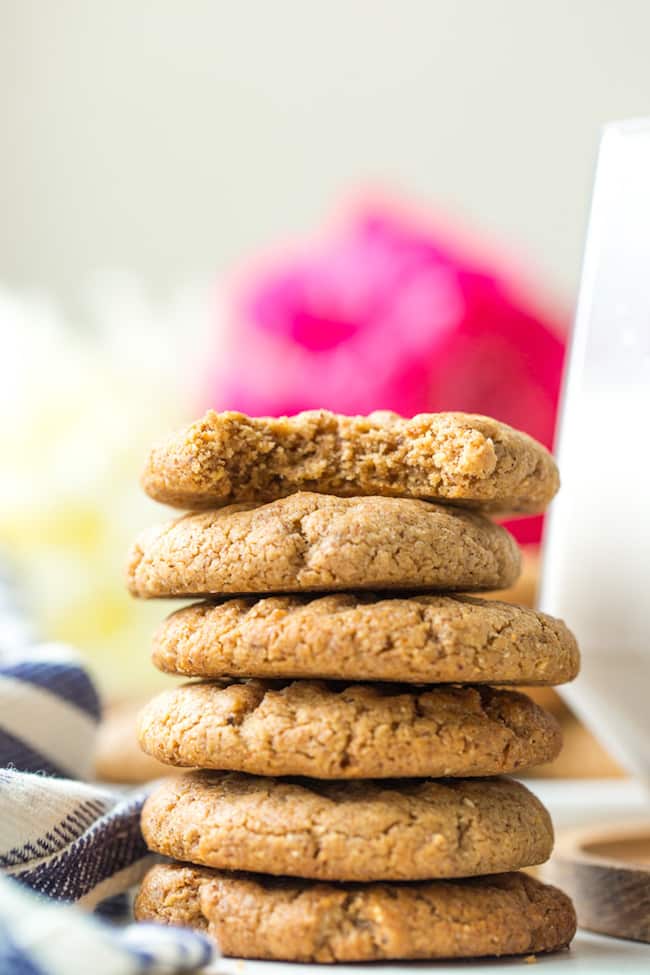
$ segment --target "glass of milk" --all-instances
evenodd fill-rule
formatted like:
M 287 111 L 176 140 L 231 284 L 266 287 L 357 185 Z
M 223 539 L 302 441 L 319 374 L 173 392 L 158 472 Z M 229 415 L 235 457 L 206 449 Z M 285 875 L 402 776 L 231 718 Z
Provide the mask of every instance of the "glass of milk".
M 650 119 L 607 125 L 601 142 L 577 314 L 564 390 L 557 457 L 563 486 L 551 509 L 546 531 L 540 608 L 565 619 L 578 638 L 584 663 L 577 682 L 560 689 L 573 708 L 622 765 L 650 781 Z

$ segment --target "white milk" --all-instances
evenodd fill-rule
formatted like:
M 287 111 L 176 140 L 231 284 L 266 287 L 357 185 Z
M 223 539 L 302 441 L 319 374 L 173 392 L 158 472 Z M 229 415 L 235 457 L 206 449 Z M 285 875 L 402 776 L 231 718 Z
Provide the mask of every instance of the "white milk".
M 552 507 L 545 540 L 540 608 L 564 618 L 577 635 L 584 661 L 581 676 L 562 691 L 588 725 L 620 761 L 650 782 L 650 120 L 607 126 L 601 145 L 579 300 L 563 404 L 558 455 L 562 487 Z
M 553 507 L 544 553 L 544 579 L 541 608 L 564 618 L 578 637 L 583 659 L 581 676 L 561 691 L 610 750 L 629 768 L 650 777 L 650 424 L 650 406 L 639 391 L 611 388 L 594 392 L 582 391 L 578 402 L 572 404 L 575 415 L 563 433 L 560 466 L 563 487 Z

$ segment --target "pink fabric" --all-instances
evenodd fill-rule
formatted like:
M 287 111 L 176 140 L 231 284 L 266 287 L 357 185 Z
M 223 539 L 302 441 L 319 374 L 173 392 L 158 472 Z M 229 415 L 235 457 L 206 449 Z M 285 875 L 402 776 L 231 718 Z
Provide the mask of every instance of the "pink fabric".
M 386 207 L 376 206 L 354 213 L 333 235 L 245 281 L 234 299 L 232 349 L 229 371 L 216 387 L 220 395 L 210 397 L 210 406 L 240 410 L 253 415 L 294 413 L 304 409 L 323 407 L 346 413 L 363 413 L 388 408 L 407 416 L 426 411 L 457 410 L 490 414 L 532 434 L 551 447 L 565 347 L 556 322 L 546 320 L 520 296 L 517 280 L 494 260 L 487 265 Z M 521 542 L 538 541 L 541 519 L 522 519 L 510 525 Z

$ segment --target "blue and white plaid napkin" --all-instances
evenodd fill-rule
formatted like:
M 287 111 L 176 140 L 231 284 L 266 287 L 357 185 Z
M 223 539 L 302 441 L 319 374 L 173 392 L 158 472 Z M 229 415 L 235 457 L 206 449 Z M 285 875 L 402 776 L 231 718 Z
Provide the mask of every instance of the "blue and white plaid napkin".
M 93 684 L 78 655 L 65 645 L 35 645 L 29 626 L 16 608 L 10 584 L 0 575 L 0 975 L 131 975 L 196 971 L 217 955 L 207 938 L 188 930 L 149 924 L 121 926 L 115 922 L 126 915 L 128 889 L 141 878 L 150 860 L 138 826 L 144 793 L 121 794 L 84 781 L 91 777 L 96 728 L 100 719 L 100 703 Z M 96 915 L 112 915 L 112 924 Z

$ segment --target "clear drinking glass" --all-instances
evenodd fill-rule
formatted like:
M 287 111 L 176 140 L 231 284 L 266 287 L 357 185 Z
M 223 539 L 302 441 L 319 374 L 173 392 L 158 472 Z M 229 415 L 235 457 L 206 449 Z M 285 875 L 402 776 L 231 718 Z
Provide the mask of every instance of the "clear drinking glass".
M 545 539 L 540 608 L 565 619 L 578 637 L 584 662 L 578 681 L 561 689 L 573 708 L 620 762 L 650 782 L 650 119 L 607 125 L 601 142 L 577 313 L 562 404 L 558 456 L 562 487 L 551 509 Z

